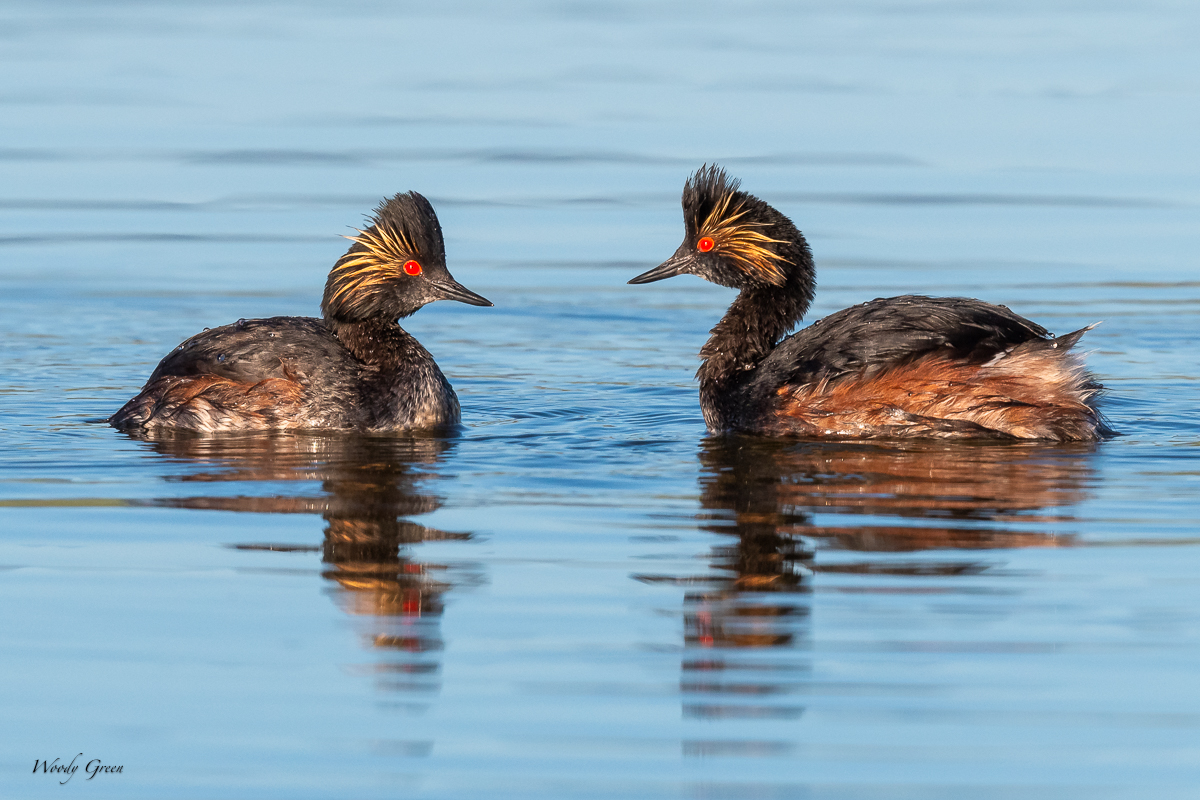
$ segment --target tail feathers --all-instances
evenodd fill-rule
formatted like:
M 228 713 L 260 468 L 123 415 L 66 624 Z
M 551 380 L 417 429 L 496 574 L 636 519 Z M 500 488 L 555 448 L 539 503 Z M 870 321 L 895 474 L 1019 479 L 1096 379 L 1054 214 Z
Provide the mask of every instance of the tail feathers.
M 1108 437 L 1113 431 L 1097 408 L 1097 401 L 1105 389 L 1085 367 L 1082 356 L 1072 350 L 1084 335 L 1100 323 L 1096 323 L 1056 338 L 1030 341 L 1018 346 L 983 372 L 1009 400 L 1036 410 L 1036 424 L 1026 424 L 1030 432 L 1040 429 L 1032 438 L 1049 438 L 1061 440 L 1091 440 Z
M 126 402 L 120 409 L 107 419 L 108 423 L 114 427 L 123 430 L 129 430 L 143 427 L 152 416 L 153 402 L 143 392 Z
M 1084 334 L 1097 327 L 1102 322 L 1097 322 L 1085 327 L 1051 340 L 1049 344 L 1053 348 L 1068 350 L 1077 344 Z

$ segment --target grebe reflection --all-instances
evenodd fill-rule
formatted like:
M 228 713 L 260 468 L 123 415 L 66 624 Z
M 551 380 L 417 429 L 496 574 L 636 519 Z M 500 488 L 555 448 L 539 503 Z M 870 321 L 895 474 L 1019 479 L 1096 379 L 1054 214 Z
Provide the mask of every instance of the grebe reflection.
M 269 433 L 210 438 L 184 433 L 144 440 L 153 451 L 188 464 L 188 472 L 168 479 L 180 483 L 234 483 L 240 491 L 252 491 L 250 484 L 320 484 L 314 491 L 228 495 L 215 493 L 156 499 L 153 504 L 173 507 L 259 513 L 319 514 L 327 522 L 321 547 L 249 541 L 232 544 L 236 549 L 254 551 L 319 551 L 322 555 L 322 576 L 330 582 L 330 594 L 341 610 L 367 624 L 358 626 L 369 646 L 391 654 L 369 668 L 382 688 L 406 691 L 436 691 L 440 665 L 435 654 L 443 648 L 440 627 L 444 594 L 454 586 L 479 580 L 472 571 L 415 559 L 412 545 L 435 540 L 470 540 L 471 533 L 441 531 L 406 519 L 434 511 L 444 502 L 436 490 L 434 467 L 453 446 L 453 441 L 428 435 L 402 438 L 298 433 Z
M 905 591 L 894 578 L 966 577 L 990 571 L 996 563 L 979 559 L 982 551 L 1007 548 L 1072 546 L 1075 535 L 1058 533 L 1053 528 L 1072 519 L 1069 507 L 1085 499 L 1093 474 L 1090 444 L 976 444 L 925 442 L 793 442 L 747 437 L 712 437 L 700 449 L 699 527 L 719 537 L 709 550 L 707 574 L 634 576 L 645 582 L 684 585 L 682 687 L 685 716 L 712 717 L 798 716 L 804 709 L 788 701 L 805 683 L 813 591 L 820 590 L 824 575 L 840 574 L 859 583 L 838 590 Z M 861 586 L 873 576 L 891 576 L 888 585 Z M 879 556 L 848 557 L 846 551 Z

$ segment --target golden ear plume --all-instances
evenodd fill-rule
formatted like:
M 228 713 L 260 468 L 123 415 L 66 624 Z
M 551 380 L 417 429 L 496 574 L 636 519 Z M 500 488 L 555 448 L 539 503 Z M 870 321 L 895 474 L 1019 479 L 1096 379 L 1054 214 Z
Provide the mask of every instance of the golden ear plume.
M 788 261 L 766 246 L 770 244 L 782 244 L 782 240 L 774 239 L 756 229 L 767 227 L 766 223 L 741 220 L 751 211 L 744 199 L 733 205 L 734 192 L 727 192 L 722 195 L 700 227 L 698 235 L 710 237 L 715 243 L 714 251 L 726 257 L 745 273 L 766 279 L 770 283 L 777 286 L 785 284 L 786 276 L 783 267 Z
M 401 272 L 399 265 L 416 255 L 416 249 L 405 233 L 381 225 L 377 225 L 365 231 L 356 229 L 358 235 L 342 237 L 362 245 L 366 249 L 349 253 L 334 266 L 334 272 L 340 285 L 330 300 L 336 300 L 342 295 L 371 289 L 399 276 Z

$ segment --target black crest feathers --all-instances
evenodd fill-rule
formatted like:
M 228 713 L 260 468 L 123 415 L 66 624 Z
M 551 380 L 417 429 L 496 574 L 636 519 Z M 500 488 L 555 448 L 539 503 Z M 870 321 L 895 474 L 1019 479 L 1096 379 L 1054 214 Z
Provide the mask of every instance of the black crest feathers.
M 767 205 L 758 198 L 740 190 L 740 181 L 730 177 L 717 165 L 705 165 L 690 177 L 683 188 L 682 204 L 689 241 L 695 243 L 706 237 L 713 241 L 712 253 L 725 258 L 729 264 L 746 275 L 780 287 L 786 282 L 788 259 L 772 246 L 786 244 L 785 240 L 773 238 L 764 231 L 770 224 L 762 219 L 761 209 Z
M 404 264 L 415 260 L 425 271 L 432 266 L 445 264 L 445 248 L 440 226 L 433 208 L 427 199 L 417 192 L 400 193 L 382 202 L 368 221 L 368 227 L 347 238 L 354 243 L 334 266 L 329 275 L 322 302 L 322 311 L 326 318 L 348 321 L 357 321 L 378 316 L 394 318 L 412 313 L 416 308 L 399 308 L 394 305 L 396 283 L 405 277 Z

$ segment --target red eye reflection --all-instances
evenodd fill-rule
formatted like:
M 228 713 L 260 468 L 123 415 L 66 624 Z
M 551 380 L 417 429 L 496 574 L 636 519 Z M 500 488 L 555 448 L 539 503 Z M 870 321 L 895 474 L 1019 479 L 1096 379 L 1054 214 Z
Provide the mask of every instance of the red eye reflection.
M 410 260 L 404 263 L 403 268 L 405 273 L 411 276 L 419 275 L 422 271 L 421 265 L 416 260 Z
M 702 252 L 709 252 L 714 248 L 715 244 L 714 240 L 709 237 L 702 237 L 698 242 L 698 249 Z

